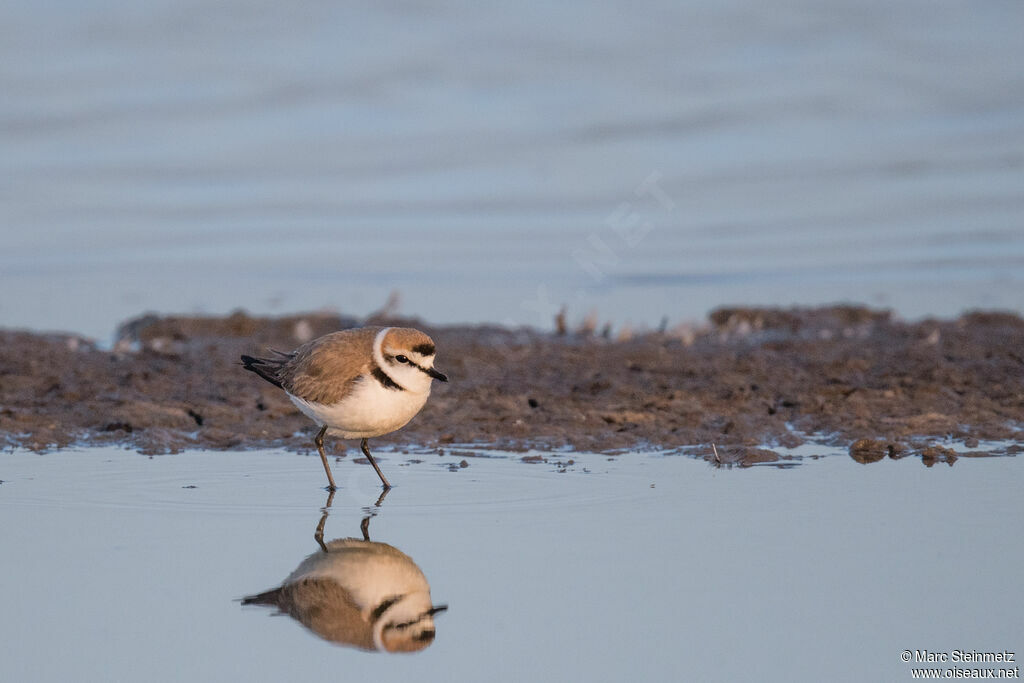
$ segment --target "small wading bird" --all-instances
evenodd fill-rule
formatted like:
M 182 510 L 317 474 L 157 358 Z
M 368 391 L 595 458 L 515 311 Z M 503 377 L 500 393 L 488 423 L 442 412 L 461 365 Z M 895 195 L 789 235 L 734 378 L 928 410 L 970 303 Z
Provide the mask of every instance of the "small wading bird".
M 275 358 L 259 358 L 241 355 L 243 367 L 284 390 L 298 408 L 321 427 L 315 440 L 332 492 L 336 488 L 323 446 L 324 435 L 328 432 L 343 439 L 361 439 L 361 449 L 379 476 L 385 490 L 391 487 L 369 450 L 367 439 L 395 431 L 409 422 L 421 409 L 428 398 L 433 380 L 447 381 L 447 377 L 433 368 L 435 348 L 430 337 L 416 329 L 392 327 L 365 327 L 331 333 L 306 343 L 290 353 L 275 351 Z
M 330 493 L 315 535 L 321 549 L 305 559 L 280 587 L 242 599 L 242 605 L 264 605 L 289 615 L 322 638 L 340 644 L 371 651 L 392 652 L 414 652 L 427 648 L 435 638 L 435 615 L 446 610 L 446 605 L 433 606 L 428 582 L 422 571 L 410 557 L 391 545 L 370 541 L 369 522 L 374 513 L 364 518 L 361 525 L 362 539 L 346 538 L 323 543 L 323 530 L 334 493 Z M 386 489 L 377 504 L 383 500 Z

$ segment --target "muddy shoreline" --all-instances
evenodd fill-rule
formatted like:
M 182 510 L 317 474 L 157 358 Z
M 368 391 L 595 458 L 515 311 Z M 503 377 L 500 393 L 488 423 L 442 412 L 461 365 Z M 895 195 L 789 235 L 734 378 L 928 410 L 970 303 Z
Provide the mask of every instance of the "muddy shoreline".
M 725 464 L 771 462 L 781 457 L 771 447 L 793 447 L 809 441 L 846 448 L 860 463 L 917 455 L 928 465 L 969 456 L 1014 454 L 1024 449 L 1024 320 L 1012 313 L 978 312 L 952 320 L 898 321 L 889 312 L 858 307 L 829 307 L 812 309 L 719 309 L 705 323 L 614 339 L 591 326 L 549 333 L 528 329 L 431 325 L 419 320 L 380 318 L 360 320 L 327 313 L 261 319 L 241 313 L 215 318 L 143 316 L 123 324 L 111 350 L 75 336 L 0 329 L 0 444 L 40 451 L 73 445 L 122 444 L 145 453 L 274 447 L 308 452 L 312 447 L 313 426 L 280 391 L 239 367 L 239 354 L 290 348 L 329 331 L 364 324 L 398 324 L 419 327 L 436 339 L 439 366 L 453 381 L 437 385 L 425 409 L 403 430 L 373 441 L 382 450 L 412 446 L 440 451 L 463 445 L 506 449 L 576 450 L 612 453 L 635 449 L 683 452 Z M 355 444 L 328 439 L 332 453 L 345 455 Z M 992 452 L 977 449 L 982 441 L 1003 442 Z

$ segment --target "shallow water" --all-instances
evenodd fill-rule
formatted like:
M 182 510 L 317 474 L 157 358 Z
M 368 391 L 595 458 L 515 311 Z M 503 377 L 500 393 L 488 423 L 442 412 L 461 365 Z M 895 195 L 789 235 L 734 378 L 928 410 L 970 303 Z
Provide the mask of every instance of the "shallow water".
M 106 340 L 117 323 L 144 310 L 223 313 L 241 305 L 263 313 L 331 306 L 358 316 L 373 311 L 394 288 L 403 292 L 403 311 L 439 323 L 493 321 L 548 326 L 562 302 L 578 317 L 592 308 L 619 324 L 697 319 L 719 304 L 813 304 L 847 299 L 895 308 L 905 316 L 951 315 L 970 307 L 1024 308 L 1024 79 L 1023 4 L 1007 0 L 971 3 L 785 0 L 768 5 L 751 1 L 523 2 L 504 8 L 470 2 L 287 6 L 265 0 L 226 3 L 92 0 L 73 3 L 4 3 L 0 10 L 0 269 L 0 325 L 77 331 Z
M 1024 509 L 1020 461 L 1015 458 L 960 459 L 954 466 L 923 467 L 918 458 L 865 465 L 821 448 L 822 457 L 795 468 L 716 469 L 686 457 L 561 455 L 544 464 L 524 464 L 518 455 L 464 458 L 469 467 L 449 469 L 464 456 L 382 454 L 382 465 L 396 486 L 379 505 L 373 470 L 345 459 L 333 465 L 340 487 L 325 523 L 325 540 L 360 535 L 360 522 L 369 515 L 369 537 L 396 547 L 412 558 L 430 582 L 434 602 L 451 608 L 436 617 L 437 639 L 420 654 L 369 653 L 325 642 L 288 617 L 270 618 L 268 608 L 240 606 L 239 598 L 275 587 L 309 555 L 319 551 L 313 536 L 326 500 L 318 458 L 281 452 L 191 453 L 151 458 L 119 450 L 97 450 L 0 454 L 0 574 L 4 579 L 0 632 L 0 675 L 9 680 L 326 680 L 343 672 L 351 680 L 766 680 L 910 680 L 910 667 L 898 658 L 904 649 L 1019 650 L 1024 627 L 1019 598 L 1023 554 L 1015 533 Z

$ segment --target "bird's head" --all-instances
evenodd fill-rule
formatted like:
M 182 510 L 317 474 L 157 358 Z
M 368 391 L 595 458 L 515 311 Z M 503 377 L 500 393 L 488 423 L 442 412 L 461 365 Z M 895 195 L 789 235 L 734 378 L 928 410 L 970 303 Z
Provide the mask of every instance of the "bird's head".
M 426 595 L 428 609 L 417 609 L 422 595 L 410 595 L 403 598 L 387 610 L 376 626 L 374 636 L 379 649 L 392 653 L 401 652 L 415 652 L 426 648 L 433 642 L 435 635 L 434 615 L 447 609 L 447 605 L 429 606 L 429 595 Z
M 448 378 L 434 368 L 436 351 L 433 339 L 415 328 L 387 328 L 380 343 L 380 351 L 384 365 L 382 369 L 400 385 L 407 389 L 420 392 L 429 390 L 432 380 L 447 382 Z

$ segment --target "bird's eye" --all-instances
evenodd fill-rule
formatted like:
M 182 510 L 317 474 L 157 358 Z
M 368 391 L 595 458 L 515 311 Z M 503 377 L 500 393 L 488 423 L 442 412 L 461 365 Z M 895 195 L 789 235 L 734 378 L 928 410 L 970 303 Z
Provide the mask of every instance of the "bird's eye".
M 399 363 L 408 363 L 409 359 L 404 355 L 398 355 L 397 354 L 396 359 Z

